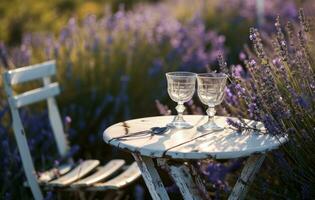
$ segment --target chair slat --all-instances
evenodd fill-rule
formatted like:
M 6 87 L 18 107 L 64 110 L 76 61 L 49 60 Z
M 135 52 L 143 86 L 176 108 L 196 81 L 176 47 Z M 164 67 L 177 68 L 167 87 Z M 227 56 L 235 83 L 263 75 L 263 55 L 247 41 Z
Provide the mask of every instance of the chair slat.
M 75 188 L 78 187 L 85 187 L 100 181 L 105 179 L 107 178 L 119 170 L 125 163 L 125 161 L 123 160 L 118 159 L 116 160 L 112 160 L 104 166 L 98 168 L 97 172 L 79 181 L 72 184 L 71 183 L 71 187 Z
M 122 173 L 116 177 L 110 180 L 103 183 L 97 183 L 90 187 L 88 190 L 97 191 L 101 191 L 111 189 L 119 189 L 126 186 L 134 181 L 141 176 L 141 174 L 140 170 L 137 165 L 135 161 L 133 164 L 129 166 L 127 170 L 126 170 Z
M 10 85 L 26 82 L 32 80 L 39 79 L 39 78 L 53 75 L 57 72 L 56 71 L 55 61 L 49 61 L 42 63 L 26 67 L 20 68 L 14 70 L 10 70 L 7 75 L 7 78 L 9 82 Z
M 68 142 L 64 131 L 63 124 L 60 114 L 55 98 L 51 97 L 49 97 L 48 99 L 47 97 L 48 114 L 50 123 L 53 131 L 57 146 L 57 148 L 61 157 L 62 157 L 66 156 L 67 152 L 68 152 L 69 148 Z M 49 86 L 47 85 L 51 84 L 51 78 L 49 77 L 44 77 L 43 80 L 44 86 Z
M 14 97 L 13 96 L 14 105 L 18 108 L 19 108 L 26 105 L 43 100 L 47 99 L 46 98 L 58 95 L 60 92 L 59 84 L 57 83 L 52 83 L 44 87 L 28 91 Z
M 61 187 L 66 186 L 75 181 L 83 177 L 93 170 L 98 166 L 100 162 L 97 160 L 85 160 L 87 161 L 83 161 L 83 162 L 68 173 L 65 175 L 59 178 L 48 183 L 49 186 L 59 186 Z
M 53 168 L 47 171 L 40 173 L 40 175 L 38 179 L 40 183 L 45 183 L 54 179 L 58 176 L 61 176 L 67 173 L 72 169 L 73 165 L 71 164 L 65 164 L 58 167 Z

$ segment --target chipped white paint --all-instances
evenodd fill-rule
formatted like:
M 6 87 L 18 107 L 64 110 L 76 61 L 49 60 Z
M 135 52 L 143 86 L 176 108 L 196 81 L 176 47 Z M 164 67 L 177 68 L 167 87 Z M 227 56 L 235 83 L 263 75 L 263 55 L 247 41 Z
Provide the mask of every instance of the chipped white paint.
M 73 165 L 71 164 L 65 164 L 58 167 L 50 169 L 44 172 L 39 173 L 40 175 L 38 179 L 39 182 L 41 183 L 45 183 L 54 179 L 59 176 L 61 176 L 67 173 L 72 169 Z
M 187 166 L 183 165 L 175 166 L 177 165 L 170 165 L 169 167 L 170 171 L 169 175 L 170 174 L 177 185 L 184 199 L 185 200 L 200 200 L 204 199 L 202 196 L 202 194 L 198 187 L 194 181 L 189 169 Z
M 104 166 L 97 168 L 97 171 L 91 175 L 72 184 L 71 183 L 71 187 L 84 187 L 89 186 L 100 181 L 105 179 L 113 174 L 123 167 L 126 161 L 118 159 L 116 160 L 112 160 Z
M 136 162 L 134 162 L 131 164 L 132 165 L 121 167 L 126 169 L 121 173 L 108 180 L 100 180 L 97 182 L 90 185 L 75 185 L 76 182 L 72 184 L 71 184 L 67 187 L 58 188 L 58 189 L 62 189 L 64 191 L 78 191 L 78 190 L 83 192 L 86 191 L 100 191 L 113 190 L 117 190 L 117 192 L 121 189 L 122 189 L 133 183 L 140 177 L 141 177 L 141 173 L 138 167 Z M 97 172 L 93 173 L 85 178 L 83 179 L 89 179 L 89 177 L 93 177 L 96 178 L 95 173 L 97 173 L 100 171 L 95 171 Z M 48 184 L 43 188 L 50 190 L 55 188 Z M 104 168 L 102 167 L 98 167 L 102 169 Z
M 219 126 L 226 127 L 223 131 L 212 132 L 204 134 L 197 131 L 196 126 L 205 123 L 207 119 L 206 117 L 199 115 L 186 115 L 184 119 L 195 125 L 193 129 L 188 129 L 172 130 L 162 135 L 156 135 L 152 136 L 148 134 L 143 136 L 136 136 L 123 139 L 125 140 L 112 139 L 127 134 L 132 134 L 141 131 L 148 130 L 152 127 L 158 126 L 162 127 L 172 120 L 174 116 L 161 116 L 130 120 L 123 123 L 119 123 L 112 126 L 105 130 L 104 135 L 104 140 L 117 147 L 141 154 L 142 155 L 153 157 L 166 157 L 180 159 L 204 159 L 208 158 L 227 159 L 248 156 L 254 153 L 265 152 L 277 148 L 281 144 L 287 140 L 283 137 L 280 138 L 265 134 L 248 133 L 240 134 L 228 127 L 226 121 L 227 117 L 214 117 Z M 258 122 L 257 127 L 263 130 L 264 128 L 262 124 Z M 255 123 L 252 121 L 246 121 L 250 123 Z
M 194 179 L 193 177 L 194 182 L 198 188 L 200 193 L 201 193 L 202 197 L 206 199 L 210 199 L 210 197 L 205 187 L 205 183 L 203 179 L 200 176 L 197 170 L 192 164 L 191 166 L 189 162 L 186 164 L 188 164 L 190 171 L 191 176 L 194 177 Z
M 68 173 L 65 175 L 59 178 L 48 183 L 46 184 L 53 186 L 63 187 L 66 186 L 75 181 L 78 180 L 86 175 L 96 168 L 98 166 L 100 162 L 97 160 L 85 160 L 80 164 Z
M 179 163 L 177 160 L 175 163 L 170 160 L 163 158 L 157 158 L 157 163 L 161 168 L 169 173 L 173 178 L 173 179 L 179 188 L 185 200 L 186 199 L 210 199 L 210 198 L 206 189 L 203 181 L 197 171 L 194 167 L 190 162 L 185 162 Z
M 52 83 L 44 87 L 28 91 L 19 95 L 18 95 L 13 98 L 16 107 L 19 108 L 23 106 L 38 102 L 39 101 L 45 100 L 46 98 L 58 95 L 60 92 L 59 86 L 58 83 Z
M 22 124 L 18 109 L 13 102 L 12 99 L 14 97 L 13 92 L 11 85 L 11 81 L 9 77 L 9 72 L 5 72 L 3 75 L 3 81 L 5 89 L 7 95 L 9 100 L 9 104 L 11 112 L 13 129 L 14 134 L 17 144 L 21 158 L 24 171 L 25 174 L 35 200 L 41 200 L 43 199 L 43 195 L 40 189 L 39 185 L 37 181 L 36 173 L 30 152 L 25 133 L 24 128 Z
M 48 113 L 49 119 L 54 135 L 54 137 L 56 141 L 58 151 L 61 156 L 65 156 L 69 149 L 68 143 L 64 130 L 63 125 L 59 111 L 55 98 L 51 97 L 48 97 L 47 99 Z M 44 77 L 43 80 L 44 86 L 46 87 L 50 85 L 51 85 L 51 78 L 49 77 Z
M 45 79 L 46 77 L 54 75 L 56 71 L 55 61 L 48 61 L 40 64 L 24 67 L 4 72 L 3 77 L 5 88 L 7 94 L 13 121 L 13 128 L 18 145 L 19 152 L 21 156 L 24 170 L 25 173 L 35 199 L 42 199 L 42 194 L 39 187 L 36 173 L 34 167 L 27 141 L 23 128 L 18 110 L 20 107 L 43 100 L 52 98 L 56 95 L 60 93 L 58 83 L 52 83 L 48 82 L 44 83 L 44 87 L 25 92 L 19 95 L 14 95 L 12 85 L 29 81 L 42 78 Z M 58 137 L 57 138 L 58 149 L 61 154 L 61 156 L 65 155 L 67 149 L 67 145 L 63 145 L 62 150 L 60 144 L 66 144 L 63 130 L 62 128 L 58 130 L 58 134 L 54 137 Z M 61 116 L 55 116 L 55 121 L 59 121 L 57 117 Z M 56 113 L 49 113 L 50 117 L 51 119 L 51 114 L 57 114 Z M 53 127 L 56 123 L 52 124 Z M 52 110 L 49 108 L 49 112 Z M 65 140 L 61 142 L 61 140 Z
M 7 74 L 7 80 L 10 84 L 11 85 L 25 82 L 37 79 L 40 79 L 41 77 L 50 76 L 54 75 L 56 72 L 56 65 L 54 59 L 50 61 L 44 62 L 39 64 L 23 67 L 8 71 Z
M 262 155 L 253 155 L 249 157 L 241 173 L 241 175 L 238 180 L 231 193 L 228 199 L 231 200 L 240 200 L 244 199 L 246 195 L 250 185 L 252 183 L 264 160 L 266 155 L 264 154 L 260 154 Z
M 99 183 L 92 185 L 94 186 L 90 188 L 87 190 L 97 191 L 101 190 L 102 191 L 110 189 L 119 189 L 125 187 L 136 180 L 137 179 L 141 176 L 141 173 L 138 166 L 136 162 L 135 162 L 131 164 L 125 171 L 114 178 L 107 181 L 103 183 Z
M 140 169 L 143 178 L 150 193 L 153 200 L 169 200 L 169 197 L 165 189 L 162 181 L 154 165 L 152 158 L 144 156 L 141 156 L 137 154 L 133 154 L 134 157 Z
M 3 76 L 4 84 L 10 107 L 12 117 L 14 134 L 22 161 L 25 174 L 33 195 L 36 200 L 42 200 L 43 196 L 38 183 L 45 184 L 47 189 L 51 189 L 55 186 L 67 186 L 85 176 L 94 170 L 99 164 L 99 160 L 86 160 L 78 166 L 71 170 L 72 166 L 72 163 L 58 168 L 54 168 L 43 173 L 42 172 L 38 178 L 36 173 L 23 127 L 19 113 L 18 108 L 43 100 L 47 100 L 49 118 L 56 141 L 59 153 L 62 156 L 66 155 L 68 149 L 68 143 L 64 133 L 62 122 L 60 115 L 54 96 L 59 94 L 60 91 L 58 83 L 51 83 L 50 77 L 56 73 L 55 61 L 50 61 L 39 64 L 20 68 L 4 72 Z M 102 180 L 121 168 L 124 163 L 122 160 L 114 160 L 107 165 L 99 168 L 97 172 L 79 182 L 73 187 L 67 187 L 73 190 L 77 190 L 75 186 L 91 186 L 88 188 L 93 188 L 94 183 Z M 107 187 L 98 187 L 98 190 L 110 189 L 117 189 L 125 186 L 136 180 L 140 175 L 140 171 L 134 162 L 124 173 L 104 183 Z M 43 87 L 26 92 L 19 95 L 14 95 L 12 85 L 42 78 L 44 85 Z M 54 180 L 53 179 L 61 175 L 62 176 Z
M 168 171 L 178 186 L 184 198 L 189 200 L 207 198 L 206 190 L 192 165 L 190 166 L 169 164 L 168 160 L 175 159 L 182 159 L 186 160 L 214 158 L 217 159 L 229 159 L 248 156 L 251 156 L 247 162 L 235 187 L 229 199 L 240 199 L 244 198 L 250 184 L 253 180 L 265 157 L 264 153 L 277 148 L 283 143 L 287 141 L 287 137 L 277 137 L 265 134 L 259 134 L 250 132 L 239 134 L 226 124 L 227 117 L 215 117 L 216 123 L 225 129 L 220 131 L 205 133 L 201 133 L 196 130 L 197 126 L 206 122 L 207 117 L 198 115 L 186 115 L 184 119 L 195 125 L 192 129 L 171 130 L 162 135 L 157 135 L 143 134 L 136 136 L 132 136 L 121 139 L 114 139 L 126 135 L 132 135 L 142 131 L 146 131 L 153 127 L 163 127 L 173 119 L 173 116 L 165 116 L 136 119 L 127 121 L 113 125 L 104 131 L 103 137 L 105 141 L 119 148 L 132 152 L 137 162 L 147 186 L 153 199 L 169 199 L 166 193 L 161 180 L 154 165 L 152 158 L 157 158 L 158 164 Z M 248 124 L 253 125 L 255 124 L 258 129 L 265 131 L 262 123 L 254 121 L 245 120 Z M 205 192 L 204 196 L 200 195 Z M 164 195 L 167 197 L 160 197 Z

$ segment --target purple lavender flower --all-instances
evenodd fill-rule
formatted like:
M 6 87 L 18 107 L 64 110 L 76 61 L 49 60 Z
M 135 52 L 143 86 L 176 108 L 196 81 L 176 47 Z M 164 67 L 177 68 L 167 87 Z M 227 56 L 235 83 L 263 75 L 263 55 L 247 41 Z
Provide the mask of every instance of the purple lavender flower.
M 295 102 L 305 110 L 308 110 L 310 105 L 309 104 L 303 97 L 299 96 L 298 96 L 295 101 L 297 101 Z
M 262 120 L 266 129 L 267 129 L 268 133 L 269 133 L 273 135 L 280 135 L 284 133 L 283 129 L 281 127 L 270 115 L 266 114 L 267 115 L 263 116 Z
M 246 92 L 245 88 L 243 88 L 240 84 L 236 84 L 234 88 L 236 89 L 237 93 L 238 96 L 241 97 L 245 97 L 246 93 L 244 92 Z
M 62 159 L 62 160 L 66 160 L 70 158 L 74 158 L 72 157 L 79 152 L 80 148 L 80 146 L 78 145 L 72 145 L 70 149 L 67 153 Z
M 244 52 L 240 52 L 239 55 L 239 59 L 242 61 L 244 61 L 246 58 L 247 57 L 245 53 Z
M 51 200 L 55 199 L 54 194 L 54 193 L 50 191 L 48 192 L 47 193 L 44 200 Z
M 72 121 L 71 117 L 70 116 L 66 116 L 64 122 L 65 120 L 65 124 L 70 125 Z
M 148 72 L 149 76 L 154 76 L 158 74 L 162 71 L 163 64 L 161 59 L 157 59 L 153 61 L 153 63 L 152 67 L 150 67 Z
M 229 104 L 233 105 L 234 106 L 238 105 L 239 103 L 237 95 L 236 95 L 232 92 L 232 88 L 229 86 L 225 88 L 225 101 Z
M 247 75 L 246 74 L 242 66 L 240 65 L 235 65 L 237 66 L 233 67 L 232 72 L 233 77 L 238 78 L 246 78 Z
M 166 187 L 166 191 L 170 193 L 179 193 L 180 192 L 179 189 L 175 183 L 171 185 Z

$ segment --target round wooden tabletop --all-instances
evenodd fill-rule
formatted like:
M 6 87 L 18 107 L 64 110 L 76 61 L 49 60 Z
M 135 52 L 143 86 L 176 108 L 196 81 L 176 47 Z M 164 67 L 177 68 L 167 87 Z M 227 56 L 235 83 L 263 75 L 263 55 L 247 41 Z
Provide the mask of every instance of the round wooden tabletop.
M 242 157 L 257 153 L 263 153 L 277 148 L 288 139 L 285 137 L 277 137 L 266 134 L 251 132 L 246 132 L 241 134 L 229 127 L 226 121 L 227 117 L 216 116 L 215 120 L 218 125 L 226 128 L 222 131 L 218 131 L 209 133 L 200 133 L 195 128 L 207 121 L 207 116 L 197 115 L 185 115 L 184 119 L 195 126 L 190 129 L 172 129 L 161 135 L 142 134 L 135 136 L 131 136 L 121 139 L 113 139 L 121 136 L 128 135 L 148 130 L 153 127 L 163 127 L 173 120 L 174 116 L 164 116 L 150 117 L 130 120 L 112 125 L 104 131 L 103 138 L 108 143 L 119 148 L 146 156 L 155 157 L 165 157 L 177 159 L 204 159 L 208 158 L 223 159 L 228 159 Z M 263 123 L 246 120 L 250 124 L 255 124 L 259 129 L 264 130 Z

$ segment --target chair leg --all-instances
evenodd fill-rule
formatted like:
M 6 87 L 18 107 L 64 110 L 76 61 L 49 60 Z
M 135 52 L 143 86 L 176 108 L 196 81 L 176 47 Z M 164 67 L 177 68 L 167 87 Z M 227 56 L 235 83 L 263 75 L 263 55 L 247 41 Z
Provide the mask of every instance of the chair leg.
M 265 154 L 260 154 L 262 155 L 253 155 L 248 158 L 239 178 L 232 191 L 228 199 L 229 200 L 240 200 L 244 199 L 246 195 L 250 185 L 253 181 L 263 162 L 266 156 Z
M 141 156 L 137 154 L 133 153 L 133 155 L 136 161 L 141 172 L 143 178 L 150 193 L 153 200 L 169 200 L 169 197 L 167 193 L 160 177 L 154 165 L 152 158 L 144 156 Z

